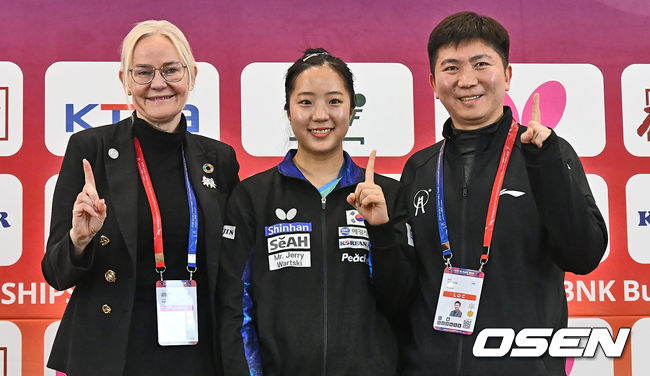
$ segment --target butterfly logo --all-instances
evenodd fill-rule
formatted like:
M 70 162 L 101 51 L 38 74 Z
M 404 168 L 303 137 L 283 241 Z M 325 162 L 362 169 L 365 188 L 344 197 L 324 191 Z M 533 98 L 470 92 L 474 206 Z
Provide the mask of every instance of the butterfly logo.
M 525 125 L 529 123 L 531 119 L 532 103 L 534 93 L 539 93 L 539 103 L 540 111 L 543 115 L 542 121 L 543 125 L 553 129 L 558 125 L 564 113 L 567 97 L 566 90 L 560 82 L 556 81 L 547 81 L 534 90 L 528 98 L 525 104 L 520 117 L 514 102 L 506 92 L 503 104 L 511 107 L 513 118 L 519 123 Z
M 297 213 L 297 209 L 294 208 L 290 209 L 285 213 L 281 208 L 277 208 L 275 211 L 276 216 L 281 220 L 291 220 L 295 217 Z

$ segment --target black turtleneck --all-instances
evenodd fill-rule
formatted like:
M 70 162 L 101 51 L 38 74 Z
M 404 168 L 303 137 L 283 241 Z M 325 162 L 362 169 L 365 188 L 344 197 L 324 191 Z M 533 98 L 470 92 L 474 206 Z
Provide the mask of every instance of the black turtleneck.
M 467 184 L 472 171 L 473 166 L 476 153 L 478 135 L 493 135 L 497 132 L 498 126 L 503 119 L 503 115 L 497 122 L 478 129 L 467 130 L 463 130 L 455 128 L 452 123 L 450 139 L 457 147 L 463 159 L 464 177 L 464 183 Z
M 199 344 L 195 346 L 160 346 L 157 341 L 157 330 L 155 284 L 161 277 L 155 270 L 153 239 L 153 221 L 147 196 L 141 179 L 139 177 L 138 192 L 138 213 L 136 281 L 136 292 L 129 338 L 125 375 L 166 374 L 214 374 L 212 349 L 211 316 L 208 294 L 208 282 L 205 267 L 205 250 L 201 240 L 205 234 L 201 208 L 199 204 L 199 229 L 197 247 L 197 271 L 193 277 L 197 282 L 199 325 Z M 184 174 L 183 161 L 181 152 L 186 133 L 186 121 L 184 115 L 173 133 L 169 133 L 156 129 L 143 120 L 134 115 L 134 134 L 140 142 L 161 215 L 165 264 L 166 268 L 164 275 L 165 280 L 177 279 L 184 280 L 189 279 L 189 274 L 186 269 L 189 231 L 189 211 Z

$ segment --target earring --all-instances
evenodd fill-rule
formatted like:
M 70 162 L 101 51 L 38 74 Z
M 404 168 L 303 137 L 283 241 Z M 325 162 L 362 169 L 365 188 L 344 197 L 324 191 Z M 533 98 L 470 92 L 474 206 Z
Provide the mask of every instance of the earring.
M 133 95 L 132 94 L 130 90 L 128 91 L 127 92 L 128 97 L 129 96 Z

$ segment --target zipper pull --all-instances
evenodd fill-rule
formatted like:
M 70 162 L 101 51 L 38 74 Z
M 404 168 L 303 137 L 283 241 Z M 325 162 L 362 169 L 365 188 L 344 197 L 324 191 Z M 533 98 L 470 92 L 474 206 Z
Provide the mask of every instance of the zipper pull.
M 322 210 L 325 210 L 326 208 L 326 197 L 322 197 L 321 200 L 322 206 Z
M 467 186 L 463 186 L 463 197 L 468 197 L 468 188 Z

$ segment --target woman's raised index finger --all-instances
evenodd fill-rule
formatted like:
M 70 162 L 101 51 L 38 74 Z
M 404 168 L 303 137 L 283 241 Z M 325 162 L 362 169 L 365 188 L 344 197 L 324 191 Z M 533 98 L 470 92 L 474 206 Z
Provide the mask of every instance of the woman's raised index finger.
M 85 180 L 85 184 L 91 186 L 96 189 L 94 177 L 91 165 L 90 164 L 86 159 L 83 159 L 82 163 L 83 163 L 84 174 Z
M 376 153 L 376 149 L 373 149 L 370 154 L 366 169 L 365 178 L 365 182 L 374 183 L 374 169 Z

